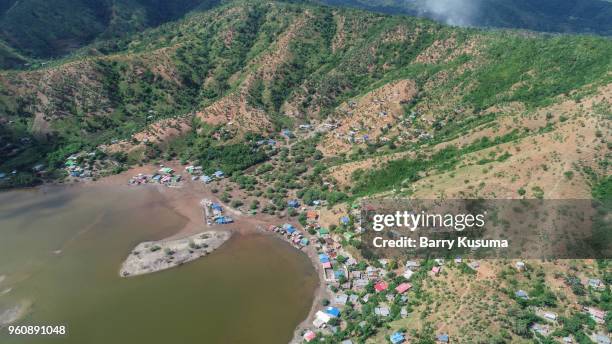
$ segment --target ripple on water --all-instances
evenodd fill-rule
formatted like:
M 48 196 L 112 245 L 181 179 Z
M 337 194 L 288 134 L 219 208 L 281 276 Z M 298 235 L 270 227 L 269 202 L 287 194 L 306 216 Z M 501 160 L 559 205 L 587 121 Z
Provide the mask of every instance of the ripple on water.
M 0 327 L 8 325 L 17 321 L 25 316 L 29 311 L 33 302 L 26 300 L 24 300 L 16 305 L 11 306 L 6 309 L 0 309 Z

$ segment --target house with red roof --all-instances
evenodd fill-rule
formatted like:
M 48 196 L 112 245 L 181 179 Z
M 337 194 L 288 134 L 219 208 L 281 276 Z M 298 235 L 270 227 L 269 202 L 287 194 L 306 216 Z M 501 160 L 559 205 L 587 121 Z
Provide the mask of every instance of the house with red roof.
M 310 210 L 311 211 L 307 211 L 306 216 L 308 220 L 312 221 L 316 221 L 318 217 L 318 213 L 316 211 Z
M 411 287 L 412 287 L 410 283 L 402 283 L 395 288 L 395 289 L 397 293 L 401 294 L 411 289 Z
M 377 292 L 381 292 L 386 290 L 387 288 L 388 290 L 388 283 L 384 281 L 379 281 L 381 282 L 376 283 L 374 287 L 374 288 L 376 291 Z
M 600 309 L 592 307 L 585 307 L 584 309 L 591 317 L 595 322 L 600 324 L 605 322 L 606 312 Z
M 440 266 L 436 266 L 432 268 L 431 272 L 433 275 L 437 275 L 441 270 L 441 267 Z
M 316 337 L 316 333 L 315 333 L 312 331 L 308 331 L 304 334 L 304 338 L 306 342 L 310 342 L 314 340 Z

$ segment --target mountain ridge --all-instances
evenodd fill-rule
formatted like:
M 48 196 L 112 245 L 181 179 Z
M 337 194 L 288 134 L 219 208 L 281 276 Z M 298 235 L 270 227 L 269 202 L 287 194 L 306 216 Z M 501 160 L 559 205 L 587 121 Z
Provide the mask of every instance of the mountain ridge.
M 545 0 L 539 1 L 521 0 L 517 1 L 499 0 L 378 0 L 371 1 L 352 0 L 320 0 L 327 5 L 355 7 L 390 14 L 403 14 L 428 17 L 452 25 L 492 28 L 506 28 L 558 33 L 574 33 L 612 35 L 612 5 L 609 1 L 597 0 L 570 1 L 558 0 Z
M 16 68 L 38 60 L 65 56 L 93 42 L 107 43 L 107 48 L 112 48 L 112 41 L 123 38 L 132 33 L 178 19 L 195 11 L 206 10 L 227 2 L 222 0 L 182 0 L 170 3 L 156 0 L 105 0 L 101 1 L 83 0 L 72 1 L 62 0 L 45 1 L 37 0 L 3 0 L 0 4 L 0 41 L 4 42 L 0 48 L 0 56 L 5 57 L 6 62 L 0 65 L 4 68 Z M 428 17 L 451 25 L 523 29 L 548 32 L 612 35 L 612 3 L 596 0 L 568 3 L 558 0 L 547 0 L 534 3 L 527 0 L 516 1 L 498 0 L 461 0 L 457 2 L 445 0 L 416 0 L 412 1 L 382 0 L 367 2 L 359 0 L 331 0 L 291 1 L 287 3 L 318 3 L 337 6 L 356 7 L 391 14 L 403 14 Z

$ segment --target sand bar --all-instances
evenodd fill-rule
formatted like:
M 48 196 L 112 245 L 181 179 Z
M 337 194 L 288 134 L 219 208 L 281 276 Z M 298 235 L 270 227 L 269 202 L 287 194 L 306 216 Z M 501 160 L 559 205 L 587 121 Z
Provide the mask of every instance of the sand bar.
M 135 276 L 160 271 L 181 265 L 192 261 L 211 253 L 231 237 L 230 231 L 208 231 L 186 237 L 172 240 L 150 241 L 138 244 L 123 263 L 119 273 L 123 277 Z

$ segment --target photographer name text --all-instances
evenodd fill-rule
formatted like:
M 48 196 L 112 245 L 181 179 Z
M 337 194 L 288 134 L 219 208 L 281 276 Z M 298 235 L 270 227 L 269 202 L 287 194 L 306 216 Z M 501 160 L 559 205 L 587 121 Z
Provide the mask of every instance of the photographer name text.
M 372 242 L 375 248 L 444 248 L 451 250 L 454 248 L 470 248 L 474 249 L 483 248 L 508 248 L 508 241 L 504 239 L 471 239 L 467 237 L 459 237 L 451 239 L 430 239 L 424 236 L 417 238 L 402 237 L 395 239 L 386 239 L 382 237 L 374 237 Z

